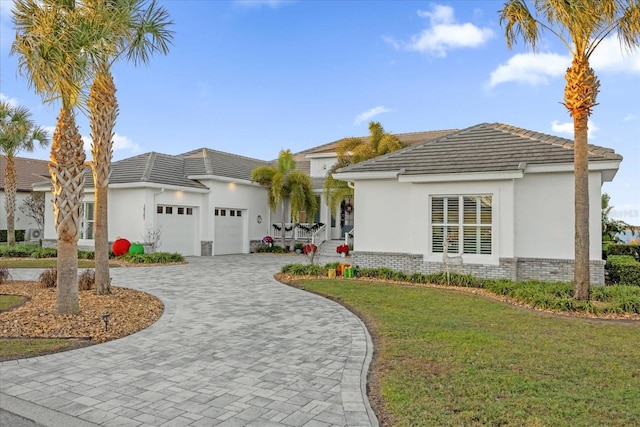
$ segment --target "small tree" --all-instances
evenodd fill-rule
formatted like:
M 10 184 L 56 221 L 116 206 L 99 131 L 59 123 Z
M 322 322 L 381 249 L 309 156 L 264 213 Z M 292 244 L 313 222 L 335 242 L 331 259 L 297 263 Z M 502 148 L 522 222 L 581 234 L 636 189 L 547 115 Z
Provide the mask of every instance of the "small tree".
M 20 212 L 28 217 L 32 218 L 36 222 L 38 229 L 42 232 L 44 231 L 45 211 L 45 197 L 44 193 L 37 192 L 39 193 L 33 193 L 27 196 L 23 201 L 19 207 Z

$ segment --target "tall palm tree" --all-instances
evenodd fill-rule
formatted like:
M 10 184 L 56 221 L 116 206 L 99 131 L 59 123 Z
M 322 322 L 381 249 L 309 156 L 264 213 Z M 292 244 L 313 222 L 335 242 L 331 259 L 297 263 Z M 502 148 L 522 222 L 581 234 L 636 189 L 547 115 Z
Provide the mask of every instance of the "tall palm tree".
M 379 122 L 370 121 L 369 126 L 370 137 L 366 138 L 352 137 L 341 140 L 338 145 L 337 150 L 338 162 L 332 166 L 324 183 L 324 189 L 325 197 L 333 215 L 342 200 L 353 197 L 354 193 L 353 188 L 349 187 L 347 182 L 333 179 L 332 174 L 341 168 L 399 150 L 405 146 L 395 135 L 387 133 Z
M 600 83 L 590 65 L 590 57 L 603 40 L 616 32 L 621 43 L 630 49 L 640 45 L 640 0 L 535 0 L 533 12 L 524 0 L 510 0 L 505 3 L 503 9 L 499 11 L 501 25 L 504 25 L 506 41 L 509 48 L 520 38 L 535 51 L 544 30 L 551 32 L 563 42 L 572 55 L 572 62 L 565 75 L 566 83 L 564 94 L 564 104 L 574 121 L 575 237 L 574 298 L 578 300 L 588 300 L 590 296 L 589 246 L 588 119 L 595 105 Z
M 82 54 L 85 47 L 87 25 L 81 25 L 80 17 L 74 0 L 14 0 L 13 21 L 16 28 L 16 37 L 10 52 L 18 56 L 19 72 L 28 79 L 29 86 L 42 96 L 44 102 L 60 101 L 61 106 L 54 133 L 49 166 L 51 175 L 58 254 L 57 265 L 56 309 L 58 314 L 73 315 L 79 313 L 78 282 L 77 274 L 78 262 L 77 244 L 79 225 L 79 215 L 84 187 L 85 154 L 82 139 L 75 121 L 75 108 L 80 104 L 81 90 L 86 82 L 88 70 L 86 56 Z
M 296 165 L 291 150 L 280 150 L 276 166 L 260 166 L 252 170 L 251 180 L 268 188 L 268 202 L 272 211 L 276 211 L 278 204 L 282 203 L 282 227 L 281 232 L 282 246 L 286 247 L 285 229 L 286 213 L 286 200 L 290 201 L 291 208 L 292 222 L 299 222 L 301 211 L 306 211 L 309 217 L 313 217 L 317 209 L 317 202 L 313 192 L 313 186 L 312 181 L 308 174 L 295 169 Z
M 173 33 L 166 28 L 173 23 L 168 19 L 168 12 L 153 1 L 148 5 L 146 0 L 84 0 L 85 12 L 96 32 L 95 48 L 86 51 L 95 69 L 95 76 L 90 88 L 88 104 L 92 142 L 92 160 L 91 165 L 94 181 L 94 202 L 95 214 L 94 231 L 95 253 L 95 282 L 97 294 L 110 294 L 108 223 L 108 183 L 111 167 L 112 151 L 112 141 L 118 110 L 115 85 L 110 67 L 119 59 L 123 57 L 136 63 L 148 63 L 151 54 L 155 52 L 167 54 Z
M 8 102 L 0 101 L 0 155 L 4 156 L 6 160 L 4 179 L 5 199 L 5 207 L 7 222 L 7 241 L 9 246 L 15 246 L 15 220 L 17 179 L 15 163 L 15 157 L 20 151 L 33 152 L 35 147 L 34 141 L 38 142 L 41 147 L 45 147 L 49 144 L 48 133 L 42 128 L 35 125 L 31 118 L 31 113 L 26 107 L 13 106 Z

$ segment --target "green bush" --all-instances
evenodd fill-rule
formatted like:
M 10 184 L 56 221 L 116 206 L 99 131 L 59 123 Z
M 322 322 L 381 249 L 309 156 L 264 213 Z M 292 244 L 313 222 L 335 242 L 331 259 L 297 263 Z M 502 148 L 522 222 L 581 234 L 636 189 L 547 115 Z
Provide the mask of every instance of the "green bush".
M 140 254 L 126 254 L 120 258 L 127 262 L 134 264 L 154 264 L 173 263 L 184 262 L 184 257 L 177 253 L 156 252 L 158 253 Z
M 33 251 L 30 255 L 30 257 L 39 259 L 42 258 L 53 258 L 57 257 L 57 250 L 54 248 L 43 248 L 39 247 L 37 250 Z
M 327 266 L 323 267 L 318 265 L 312 264 L 288 264 L 281 267 L 281 273 L 289 274 L 299 276 L 311 275 L 312 276 L 321 276 L 325 275 L 327 271 Z
M 616 284 L 640 286 L 640 264 L 632 255 L 609 255 L 606 262 L 605 267 L 609 274 L 610 281 Z
M 624 244 L 608 244 L 606 250 L 606 257 L 602 258 L 605 259 L 612 255 L 628 255 L 633 257 L 640 262 L 640 245 Z
M 254 249 L 255 254 L 256 253 L 287 253 L 289 249 L 274 244 L 273 243 L 271 247 L 266 244 L 262 244 L 262 243 L 257 245 Z

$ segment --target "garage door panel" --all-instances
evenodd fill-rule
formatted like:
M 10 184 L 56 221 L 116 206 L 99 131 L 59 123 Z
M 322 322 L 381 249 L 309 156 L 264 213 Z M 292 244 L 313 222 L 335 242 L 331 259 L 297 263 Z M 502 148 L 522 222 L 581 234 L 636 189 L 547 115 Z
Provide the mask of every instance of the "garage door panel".
M 198 255 L 195 250 L 196 232 L 197 234 L 196 208 L 190 208 L 175 206 L 158 206 L 156 217 L 156 225 L 160 230 L 160 245 L 158 250 L 164 252 L 176 252 L 186 256 Z
M 213 247 L 214 245 L 214 255 L 232 254 L 243 253 L 243 244 L 245 239 L 244 232 L 244 216 L 241 209 L 216 208 L 214 213 L 215 229 Z

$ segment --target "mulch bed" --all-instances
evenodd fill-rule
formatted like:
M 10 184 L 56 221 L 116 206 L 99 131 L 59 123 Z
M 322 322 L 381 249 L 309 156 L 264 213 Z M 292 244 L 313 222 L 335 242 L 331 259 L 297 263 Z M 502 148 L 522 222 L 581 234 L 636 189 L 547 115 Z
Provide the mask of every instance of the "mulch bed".
M 80 314 L 72 316 L 56 315 L 56 288 L 41 288 L 38 282 L 22 281 L 11 281 L 0 285 L 0 294 L 25 296 L 30 299 L 22 304 L 0 314 L 0 338 L 69 338 L 89 340 L 94 344 L 120 338 L 146 328 L 157 321 L 164 309 L 162 302 L 152 295 L 131 289 L 112 286 L 112 295 L 96 295 L 93 290 L 79 292 Z M 106 330 L 102 315 L 109 312 L 109 322 Z

